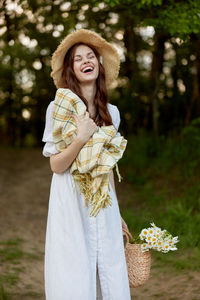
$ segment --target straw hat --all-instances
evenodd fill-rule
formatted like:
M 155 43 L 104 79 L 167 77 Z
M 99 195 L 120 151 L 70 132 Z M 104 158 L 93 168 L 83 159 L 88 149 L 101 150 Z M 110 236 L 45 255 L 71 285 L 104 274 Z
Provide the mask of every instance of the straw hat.
M 57 48 L 53 54 L 52 58 L 51 63 L 52 70 L 51 75 L 57 88 L 61 88 L 61 74 L 62 74 L 64 58 L 67 51 L 75 44 L 80 42 L 87 43 L 94 47 L 102 57 L 102 64 L 105 68 L 105 72 L 106 86 L 109 87 L 112 82 L 117 78 L 119 72 L 120 62 L 119 56 L 116 49 L 109 43 L 98 34 L 90 30 L 81 29 L 73 32 L 65 37 Z

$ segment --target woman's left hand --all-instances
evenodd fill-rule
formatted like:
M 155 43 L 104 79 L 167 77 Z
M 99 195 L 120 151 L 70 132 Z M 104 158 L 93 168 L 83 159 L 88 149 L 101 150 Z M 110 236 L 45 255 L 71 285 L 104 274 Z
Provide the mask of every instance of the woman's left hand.
M 122 226 L 122 230 L 125 229 L 123 230 L 129 231 L 127 224 L 125 222 L 121 216 Z

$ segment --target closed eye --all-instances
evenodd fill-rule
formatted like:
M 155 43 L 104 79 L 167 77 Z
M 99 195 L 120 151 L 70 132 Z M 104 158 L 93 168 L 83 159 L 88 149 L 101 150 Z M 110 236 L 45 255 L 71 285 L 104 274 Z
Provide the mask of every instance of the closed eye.
M 81 61 L 82 58 L 80 57 L 78 57 L 73 60 L 75 61 Z M 87 58 L 91 59 L 96 57 L 93 55 Z

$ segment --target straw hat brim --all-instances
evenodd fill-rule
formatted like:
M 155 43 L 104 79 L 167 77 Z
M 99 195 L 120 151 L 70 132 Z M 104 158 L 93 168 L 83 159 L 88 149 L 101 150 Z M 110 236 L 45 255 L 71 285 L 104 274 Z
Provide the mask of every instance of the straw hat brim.
M 117 51 L 114 46 L 109 43 L 98 34 L 90 30 L 82 29 L 73 32 L 65 37 L 59 45 L 55 51 L 52 56 L 51 64 L 52 70 L 51 75 L 57 88 L 62 88 L 62 82 L 61 77 L 63 69 L 64 58 L 67 51 L 75 44 L 80 42 L 87 43 L 93 46 L 98 52 L 102 58 L 102 64 L 105 70 L 105 74 L 106 86 L 109 87 L 113 81 L 117 78 L 119 72 L 120 64 L 120 59 Z

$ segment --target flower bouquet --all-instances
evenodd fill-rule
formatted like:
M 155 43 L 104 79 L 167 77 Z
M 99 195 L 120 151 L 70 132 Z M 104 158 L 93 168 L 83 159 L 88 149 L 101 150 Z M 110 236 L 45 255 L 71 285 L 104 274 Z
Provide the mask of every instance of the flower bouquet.
M 123 228 L 123 233 L 126 238 L 125 248 L 125 252 L 128 274 L 130 288 L 134 288 L 143 285 L 148 279 L 150 274 L 151 260 L 150 249 L 152 249 L 166 253 L 171 250 L 173 251 L 177 249 L 175 245 L 178 241 L 178 237 L 173 237 L 166 229 L 162 230 L 153 223 L 149 223 L 153 226 L 151 227 L 142 229 L 141 233 L 134 239 L 129 231 Z M 131 240 L 131 242 L 128 241 Z
M 172 251 L 177 250 L 176 244 L 179 240 L 178 241 L 178 236 L 174 237 L 166 230 L 162 230 L 158 227 L 152 222 L 153 223 L 149 223 L 153 226 L 148 228 L 143 229 L 139 235 L 140 240 L 144 242 L 141 243 L 141 248 L 142 252 L 149 251 L 147 250 L 152 249 L 166 253 L 172 250 Z

